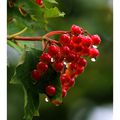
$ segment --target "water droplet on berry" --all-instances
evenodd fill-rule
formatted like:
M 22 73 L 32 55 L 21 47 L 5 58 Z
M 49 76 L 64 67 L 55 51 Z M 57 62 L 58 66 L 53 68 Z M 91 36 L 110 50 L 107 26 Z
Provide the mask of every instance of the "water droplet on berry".
M 96 62 L 96 58 L 91 58 L 92 63 L 93 62 Z
M 45 102 L 49 102 L 49 100 L 46 96 L 45 101 Z
M 55 59 L 51 58 L 51 62 L 54 62 L 54 60 Z
M 65 65 L 68 63 L 64 62 L 64 66 Z
M 95 45 L 93 45 L 93 48 L 99 48 Z

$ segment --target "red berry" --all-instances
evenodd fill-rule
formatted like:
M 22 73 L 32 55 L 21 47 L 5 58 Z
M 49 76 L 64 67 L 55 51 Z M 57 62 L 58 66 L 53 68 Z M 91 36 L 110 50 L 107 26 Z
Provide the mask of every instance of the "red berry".
M 86 59 L 82 58 L 79 58 L 77 62 L 78 65 L 84 67 L 88 64 L 87 63 Z
M 62 34 L 60 37 L 60 43 L 63 45 L 69 45 L 71 40 L 70 41 L 70 37 L 69 34 Z
M 56 92 L 56 88 L 52 85 L 48 85 L 45 89 L 46 94 L 49 96 L 53 96 Z
M 69 82 L 69 87 L 74 86 L 75 82 L 75 80 L 76 79 L 72 78 L 71 79 Z
M 78 75 L 82 73 L 84 71 L 84 67 L 80 67 L 80 65 L 76 70 L 74 74 L 74 75 Z
M 75 35 L 77 35 L 82 34 L 82 30 L 79 26 L 75 25 L 72 25 L 71 30 L 71 32 Z
M 40 81 L 40 72 L 38 70 L 34 69 L 32 72 L 32 76 L 34 79 L 38 81 L 39 79 Z
M 41 6 L 43 3 L 43 1 L 41 0 L 36 0 L 36 3 Z
M 66 60 L 67 62 L 71 62 L 75 60 L 76 58 L 76 53 L 72 51 L 71 50 L 67 56 L 66 55 Z
M 95 58 L 99 55 L 99 51 L 95 48 L 91 48 L 89 51 L 89 55 L 91 58 Z
M 71 78 L 69 78 L 71 77 L 66 74 L 62 74 L 60 77 L 60 80 L 62 84 L 65 84 L 69 82 Z
M 64 63 L 60 61 L 55 62 L 53 63 L 54 69 L 58 72 L 62 70 L 64 66 Z
M 77 36 L 73 35 L 71 39 L 73 42 L 74 43 L 79 44 L 81 41 L 83 35 L 79 35 Z
M 89 48 L 87 47 L 83 47 L 82 51 L 81 52 L 81 56 L 88 56 L 89 54 Z
M 50 63 L 51 61 L 51 56 L 47 53 L 43 53 L 40 58 L 41 60 L 42 61 L 46 63 Z
M 52 57 L 56 55 L 60 50 L 58 46 L 52 45 L 50 47 L 49 45 L 48 52 Z
M 101 42 L 101 40 L 99 36 L 97 35 L 92 35 L 91 38 L 94 46 L 95 45 L 99 45 Z
M 73 70 L 75 70 L 77 68 L 77 64 L 73 62 L 70 64 L 70 69 Z
M 81 52 L 83 50 L 83 46 L 81 45 L 75 45 L 74 48 L 75 52 Z
M 69 47 L 72 51 L 74 48 L 74 43 L 71 39 L 69 46 Z
M 40 62 L 37 64 L 37 70 L 38 70 L 42 73 L 46 72 L 48 69 L 48 65 L 46 63 Z
M 63 61 L 64 58 L 62 54 L 60 53 L 62 52 L 58 52 L 54 57 L 55 60 L 58 61 Z
M 61 53 L 65 56 L 69 54 L 70 50 L 71 49 L 67 46 L 62 46 L 60 50 L 61 50 Z
M 62 89 L 62 97 L 65 97 L 67 95 L 67 91 L 64 89 Z
M 92 40 L 89 36 L 86 36 L 82 37 L 82 45 L 86 47 L 88 47 L 92 44 Z

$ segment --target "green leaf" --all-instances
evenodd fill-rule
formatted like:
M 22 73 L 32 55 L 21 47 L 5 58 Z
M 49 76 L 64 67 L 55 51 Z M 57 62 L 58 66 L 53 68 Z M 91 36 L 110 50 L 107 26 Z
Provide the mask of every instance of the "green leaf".
M 52 8 L 49 8 L 51 9 L 47 8 L 45 9 L 44 14 L 46 18 L 50 18 L 59 17 L 64 17 L 65 13 L 64 12 L 60 12 L 60 10 L 56 7 Z
M 50 3 L 57 4 L 59 3 L 55 0 L 44 0 Z
M 43 75 L 42 76 L 39 82 L 36 83 L 33 79 L 31 75 L 31 72 L 36 68 L 36 64 L 39 62 L 39 58 L 42 53 L 43 52 L 35 49 L 28 49 L 30 50 L 26 50 L 23 55 L 22 55 L 20 60 L 16 68 L 16 71 L 13 78 L 12 77 L 11 83 L 16 84 L 21 84 L 23 86 L 25 98 L 25 102 L 24 106 L 25 112 L 25 117 L 24 115 L 25 120 L 32 120 L 32 117 L 36 115 L 38 115 L 39 111 L 39 94 L 42 93 L 42 94 L 45 93 L 45 86 L 49 84 L 51 84 L 55 86 L 56 88 L 56 94 L 54 96 L 50 97 L 49 96 L 50 101 L 56 104 L 59 104 L 62 103 L 62 92 L 60 80 L 59 81 L 60 74 L 55 71 L 51 66 L 49 66 L 49 70 Z M 56 102 L 57 100 L 57 103 Z

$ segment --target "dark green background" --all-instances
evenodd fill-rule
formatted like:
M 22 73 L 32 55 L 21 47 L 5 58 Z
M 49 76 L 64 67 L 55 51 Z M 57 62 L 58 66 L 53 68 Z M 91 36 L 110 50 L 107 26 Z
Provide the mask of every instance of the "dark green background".
M 86 29 L 92 34 L 99 34 L 102 40 L 102 42 L 100 46 L 99 45 L 100 55 L 95 63 L 89 60 L 87 68 L 86 68 L 84 73 L 77 78 L 75 86 L 69 91 L 67 96 L 63 99 L 63 104 L 59 106 L 55 106 L 50 103 L 46 103 L 44 100 L 44 96 L 41 97 L 40 117 L 35 117 L 34 120 L 87 120 L 87 118 L 90 112 L 95 106 L 108 105 L 108 104 L 112 105 L 113 99 L 113 20 L 112 1 L 110 0 L 58 0 L 59 4 L 58 6 L 60 10 L 65 12 L 66 14 L 64 18 L 49 19 L 50 22 L 49 25 L 53 30 L 69 30 L 72 24 L 75 24 L 80 26 Z M 8 84 L 8 120 L 22 120 L 24 110 L 23 107 L 23 93 L 22 88 L 18 85 L 12 85 Z M 78 118 L 74 117 L 79 113 L 79 117 Z

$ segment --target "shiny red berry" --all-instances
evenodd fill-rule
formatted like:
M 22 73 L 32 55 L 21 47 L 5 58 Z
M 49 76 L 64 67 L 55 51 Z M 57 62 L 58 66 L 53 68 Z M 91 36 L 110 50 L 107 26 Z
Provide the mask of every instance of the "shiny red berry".
M 62 70 L 64 68 L 64 64 L 63 61 L 57 61 L 53 63 L 53 65 L 54 69 L 58 72 Z
M 65 84 L 69 82 L 71 78 L 69 78 L 71 77 L 66 74 L 62 74 L 60 77 L 60 80 L 62 84 Z
M 69 82 L 69 87 L 70 87 L 74 86 L 75 82 L 75 80 L 76 79 L 72 78 L 71 79 Z
M 56 92 L 56 88 L 52 85 L 48 85 L 45 89 L 46 94 L 49 96 L 53 96 Z
M 37 70 L 38 70 L 42 73 L 46 72 L 48 69 L 48 65 L 46 63 L 40 62 L 37 64 Z
M 87 60 L 83 58 L 79 58 L 77 62 L 78 65 L 84 67 L 87 65 Z
M 92 44 L 92 40 L 89 36 L 86 36 L 82 37 L 82 45 L 86 47 L 88 47 Z
M 82 34 L 82 30 L 79 26 L 75 25 L 72 25 L 71 30 L 71 32 L 75 35 L 77 35 Z
M 67 46 L 62 46 L 60 50 L 61 50 L 61 53 L 65 56 L 69 54 L 70 50 L 71 49 Z
M 36 0 L 36 3 L 41 6 L 43 3 L 43 1 L 41 0 Z
M 83 47 L 81 52 L 81 56 L 88 56 L 89 54 L 89 50 L 91 49 L 87 47 Z
M 41 80 L 40 79 L 40 72 L 38 70 L 34 69 L 32 72 L 32 76 L 34 80 L 35 79 L 37 81 Z
M 71 40 L 70 41 L 70 37 L 69 34 L 62 34 L 60 37 L 60 43 L 63 45 L 69 45 Z
M 66 57 L 66 61 L 69 62 L 71 62 L 75 60 L 76 58 L 76 53 L 72 51 L 70 51 Z
M 92 35 L 91 38 L 94 46 L 95 45 L 99 45 L 101 42 L 101 40 L 99 36 L 97 35 Z
M 70 65 L 70 68 L 72 71 L 77 69 L 77 64 L 74 62 L 73 61 Z
M 96 58 L 99 54 L 99 53 L 98 49 L 94 48 L 91 48 L 89 51 L 89 56 L 92 58 Z
M 62 97 L 65 97 L 67 95 L 67 91 L 64 89 L 62 89 Z
M 60 50 L 58 46 L 54 45 L 51 45 L 50 47 L 49 45 L 48 52 L 52 57 L 56 55 Z
M 75 72 L 75 73 L 73 74 L 78 75 L 84 72 L 84 67 L 78 66 L 78 67 Z
M 50 54 L 46 53 L 43 53 L 40 58 L 40 60 L 46 63 L 50 63 L 51 62 L 51 58 Z
M 74 43 L 79 44 L 81 41 L 83 35 L 79 35 L 77 36 L 73 35 L 71 39 L 73 42 Z
M 74 45 L 74 51 L 77 52 L 81 52 L 83 50 L 83 46 L 78 44 L 79 45 Z

